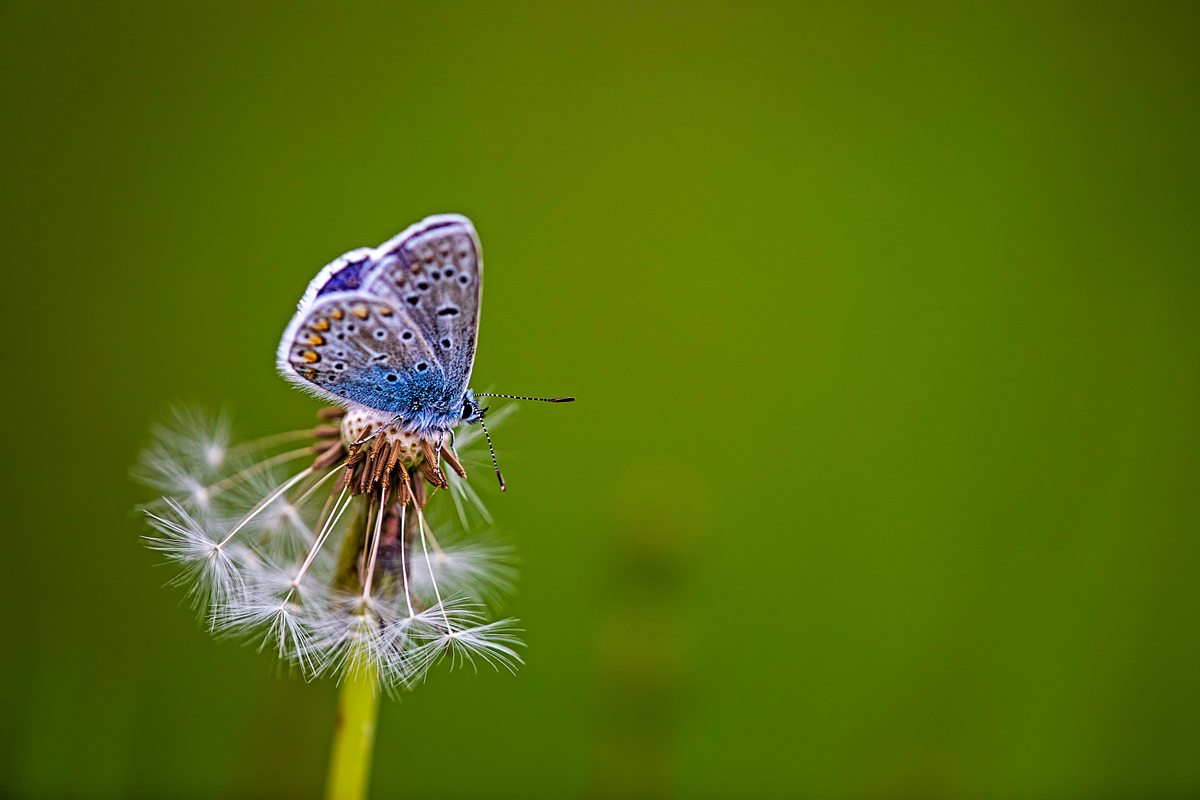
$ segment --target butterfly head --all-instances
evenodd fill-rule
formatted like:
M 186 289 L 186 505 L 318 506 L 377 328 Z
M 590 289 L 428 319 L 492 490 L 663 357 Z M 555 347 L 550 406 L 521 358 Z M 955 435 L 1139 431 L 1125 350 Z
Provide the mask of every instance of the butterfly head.
M 464 396 L 463 405 L 461 412 L 461 421 L 472 424 L 482 422 L 488 408 L 481 408 L 472 390 L 467 389 Z

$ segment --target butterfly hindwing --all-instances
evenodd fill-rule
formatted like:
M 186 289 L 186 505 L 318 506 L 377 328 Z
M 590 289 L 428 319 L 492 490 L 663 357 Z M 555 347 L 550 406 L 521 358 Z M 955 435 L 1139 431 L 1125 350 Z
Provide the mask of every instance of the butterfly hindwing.
M 339 404 L 350 402 L 393 413 L 422 418 L 455 413 L 462 391 L 453 388 L 434 348 L 409 313 L 392 300 L 364 292 L 335 292 L 318 294 L 309 307 L 298 312 L 280 344 L 279 365 L 285 376 L 317 395 Z
M 386 298 L 404 310 L 430 344 L 449 385 L 460 393 L 466 388 L 472 370 L 477 336 L 482 278 L 482 253 L 474 227 L 467 218 L 456 215 L 442 215 L 425 219 L 375 250 L 376 264 L 366 278 L 363 291 L 380 298 Z

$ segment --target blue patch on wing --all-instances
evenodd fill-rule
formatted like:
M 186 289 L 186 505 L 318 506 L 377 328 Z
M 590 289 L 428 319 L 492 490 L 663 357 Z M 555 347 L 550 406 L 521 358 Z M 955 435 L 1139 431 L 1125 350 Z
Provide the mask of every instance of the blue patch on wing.
M 332 388 L 336 393 L 355 403 L 402 416 L 414 428 L 448 427 L 458 420 L 463 399 L 448 384 L 440 366 L 436 364 L 424 364 L 425 369 L 398 369 L 384 365 L 375 364 L 364 368 L 357 374 L 348 375 Z

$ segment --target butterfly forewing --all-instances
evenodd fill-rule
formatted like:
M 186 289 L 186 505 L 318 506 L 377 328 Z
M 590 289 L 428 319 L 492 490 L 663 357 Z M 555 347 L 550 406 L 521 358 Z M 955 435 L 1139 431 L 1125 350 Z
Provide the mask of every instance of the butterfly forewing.
M 280 344 L 277 363 L 285 377 L 321 397 L 340 404 L 357 404 L 401 415 L 415 429 L 446 431 L 463 417 L 465 392 L 472 368 L 476 342 L 482 271 L 481 250 L 471 221 L 455 214 L 426 218 L 377 248 L 353 250 L 325 267 L 310 284 Z
M 364 291 L 394 303 L 406 313 L 429 343 L 452 391 L 461 395 L 468 383 L 473 364 L 478 326 L 482 270 L 481 250 L 473 225 L 464 217 L 447 215 L 431 218 L 400 235 L 376 250 L 377 266 L 372 268 L 364 284 Z

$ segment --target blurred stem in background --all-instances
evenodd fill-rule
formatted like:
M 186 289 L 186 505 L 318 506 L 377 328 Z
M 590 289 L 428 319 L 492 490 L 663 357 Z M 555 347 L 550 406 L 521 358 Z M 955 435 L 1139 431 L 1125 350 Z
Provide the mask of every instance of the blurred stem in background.
M 658 800 L 679 795 L 678 750 L 689 691 L 686 678 L 689 647 L 687 624 L 688 592 L 695 566 L 693 554 L 700 542 L 704 520 L 697 484 L 680 475 L 688 471 L 678 464 L 654 470 L 641 469 L 627 479 L 618 503 L 611 548 L 604 556 L 605 568 L 600 594 L 612 598 L 599 633 L 597 735 L 590 795 L 596 798 Z M 679 497 L 680 503 L 664 506 L 662 496 Z
M 380 690 L 375 668 L 367 661 L 357 670 L 347 675 L 340 685 L 337 714 L 331 752 L 326 794 L 327 800 L 360 800 L 366 797 L 378 714 Z

